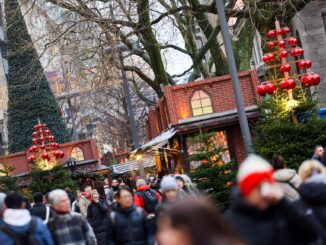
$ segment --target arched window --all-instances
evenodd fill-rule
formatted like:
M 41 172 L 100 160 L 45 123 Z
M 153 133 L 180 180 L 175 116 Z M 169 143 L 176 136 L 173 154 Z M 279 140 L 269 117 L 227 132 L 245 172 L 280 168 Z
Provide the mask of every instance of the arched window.
M 81 148 L 77 147 L 74 147 L 71 152 L 70 156 L 74 158 L 78 161 L 80 161 L 85 160 L 84 155 L 84 154 Z
M 210 95 L 204 91 L 203 90 L 199 90 L 195 92 L 191 98 L 191 104 L 192 112 L 193 116 L 199 116 L 201 115 L 213 113 L 213 109 Z

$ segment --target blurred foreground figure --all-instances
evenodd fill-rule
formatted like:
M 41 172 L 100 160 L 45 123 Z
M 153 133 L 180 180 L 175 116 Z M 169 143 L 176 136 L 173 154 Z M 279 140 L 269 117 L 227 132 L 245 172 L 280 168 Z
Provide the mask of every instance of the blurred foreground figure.
M 159 245 L 227 245 L 244 244 L 238 241 L 235 236 L 216 207 L 204 197 L 201 197 L 196 199 L 190 198 L 178 201 L 171 205 L 165 206 L 162 211 L 162 215 L 158 220 L 158 225 L 157 240 Z
M 285 198 L 283 192 L 273 179 L 273 171 L 272 167 L 267 161 L 256 155 L 251 155 L 240 165 L 237 177 L 238 184 L 238 188 L 234 189 L 232 200 L 231 210 L 229 218 L 233 227 L 244 241 L 251 245 L 263 245 L 267 244 L 288 245 L 307 244 L 319 240 L 319 236 L 316 229 L 311 221 L 311 215 L 304 213 L 303 209 L 298 209 L 295 205 Z

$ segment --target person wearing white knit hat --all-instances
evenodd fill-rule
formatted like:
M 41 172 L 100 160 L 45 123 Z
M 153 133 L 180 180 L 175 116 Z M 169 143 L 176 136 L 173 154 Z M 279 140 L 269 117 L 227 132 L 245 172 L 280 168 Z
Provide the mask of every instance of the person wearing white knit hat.
M 228 217 L 233 228 L 244 242 L 251 245 L 274 244 L 281 245 L 308 244 L 319 239 L 318 232 L 311 220 L 311 214 L 306 214 L 296 206 L 284 197 L 281 189 L 275 182 L 273 178 L 273 168 L 267 161 L 259 156 L 253 154 L 248 156 L 245 160 L 239 167 L 237 178 L 237 185 L 232 193 L 231 207 Z

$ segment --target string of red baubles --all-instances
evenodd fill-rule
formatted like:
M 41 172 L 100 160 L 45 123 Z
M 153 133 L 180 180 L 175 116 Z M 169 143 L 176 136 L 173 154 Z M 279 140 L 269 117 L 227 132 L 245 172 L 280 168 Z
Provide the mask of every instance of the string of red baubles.
M 45 160 L 51 160 L 51 156 L 57 159 L 65 157 L 64 156 L 64 152 L 60 150 L 59 151 L 60 146 L 58 143 L 54 142 L 55 138 L 55 137 L 51 135 L 51 131 L 47 129 L 47 125 L 39 123 L 39 124 L 35 125 L 34 128 L 34 132 L 32 133 L 32 137 L 33 137 L 32 141 L 34 145 L 29 148 L 28 151 L 30 153 L 38 153 L 42 151 L 41 157 Z M 31 154 L 27 159 L 28 161 L 32 162 L 36 161 L 37 158 L 35 154 Z
M 298 38 L 290 37 L 285 40 L 271 41 L 267 43 L 268 49 L 275 49 L 277 45 L 280 49 L 280 51 L 271 52 L 264 55 L 262 59 L 265 63 L 270 64 L 276 61 L 276 56 L 280 60 L 289 56 L 289 54 L 293 57 L 301 57 L 304 53 L 304 49 L 297 47 L 298 43 Z M 319 84 L 321 79 L 318 74 L 310 73 L 298 75 L 302 78 L 300 81 L 302 86 L 306 87 L 315 86 Z M 272 81 L 268 81 L 263 84 L 257 87 L 257 92 L 259 95 L 264 96 L 267 94 L 272 94 L 276 93 L 277 89 L 277 85 Z M 283 81 L 279 83 L 280 90 L 291 90 L 296 88 L 297 84 L 296 80 L 290 76 L 288 79 L 283 79 Z M 274 38 L 278 35 L 286 35 L 290 33 L 290 29 L 286 27 L 281 29 L 273 30 L 269 31 L 267 35 L 270 39 Z M 297 64 L 299 69 L 302 70 L 308 69 L 312 67 L 312 63 L 311 60 L 305 59 L 293 61 Z M 293 67 L 287 63 L 285 64 L 277 65 L 273 65 L 273 69 L 279 67 L 279 71 L 282 73 L 289 73 Z M 291 48 L 285 51 L 285 49 L 287 43 Z

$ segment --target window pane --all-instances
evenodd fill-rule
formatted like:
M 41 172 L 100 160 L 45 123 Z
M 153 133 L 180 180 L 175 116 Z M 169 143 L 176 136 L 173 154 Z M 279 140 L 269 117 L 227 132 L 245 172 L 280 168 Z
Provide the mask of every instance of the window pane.
M 203 113 L 201 108 L 197 109 L 194 109 L 193 111 L 193 115 L 196 116 L 202 115 Z
M 201 101 L 202 107 L 212 106 L 211 105 L 211 99 L 209 98 L 205 98 L 207 99 L 202 99 Z
M 200 93 L 200 98 L 205 98 L 210 97 L 203 91 L 198 92 Z
M 195 101 L 191 101 L 191 105 L 193 109 L 200 108 L 201 106 L 200 100 L 193 100 Z
M 209 114 L 213 112 L 212 107 L 204 107 L 203 110 L 203 114 Z
M 199 91 L 195 92 L 195 93 L 191 99 L 192 100 L 199 100 L 200 99 L 199 95 Z

